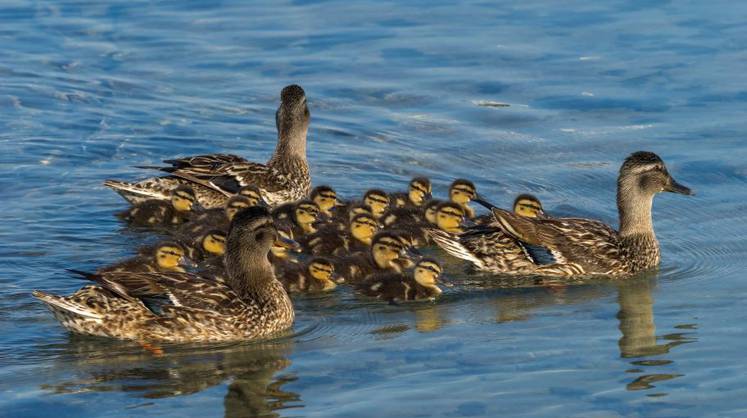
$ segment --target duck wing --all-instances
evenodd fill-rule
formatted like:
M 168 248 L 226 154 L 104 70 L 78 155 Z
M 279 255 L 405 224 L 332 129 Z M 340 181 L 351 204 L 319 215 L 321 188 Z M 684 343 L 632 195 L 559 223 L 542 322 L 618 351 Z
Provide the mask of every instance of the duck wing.
M 619 238 L 617 232 L 604 223 L 594 220 L 578 218 L 529 218 L 520 216 L 499 208 L 492 209 L 497 222 L 506 233 L 525 243 L 546 248 L 550 251 L 557 264 L 574 263 L 580 265 L 588 273 L 603 273 L 610 270 L 619 258 L 621 250 Z
M 150 307 L 154 301 L 158 300 L 162 308 L 181 308 L 207 310 L 227 314 L 244 305 L 236 293 L 226 285 L 220 282 L 197 276 L 189 273 L 169 272 L 145 272 L 139 273 L 125 272 L 89 273 L 71 270 L 85 279 L 93 281 L 118 296 L 131 302 L 140 301 Z

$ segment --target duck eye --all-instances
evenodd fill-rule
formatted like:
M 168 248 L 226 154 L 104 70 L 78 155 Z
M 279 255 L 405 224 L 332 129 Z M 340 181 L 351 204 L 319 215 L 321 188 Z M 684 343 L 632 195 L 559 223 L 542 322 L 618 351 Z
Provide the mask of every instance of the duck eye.
M 255 240 L 257 241 L 261 241 L 263 240 L 265 236 L 264 232 L 257 232 L 259 233 L 255 234 Z

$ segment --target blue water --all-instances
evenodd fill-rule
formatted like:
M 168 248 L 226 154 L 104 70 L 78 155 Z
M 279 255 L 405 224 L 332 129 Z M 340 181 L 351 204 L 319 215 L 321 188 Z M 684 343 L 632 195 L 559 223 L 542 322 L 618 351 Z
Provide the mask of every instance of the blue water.
M 747 414 L 746 313 L 747 223 L 746 85 L 747 6 L 732 1 L 478 2 L 423 2 L 404 4 L 373 1 L 276 2 L 131 1 L 10 1 L 0 4 L 0 266 L 0 417 L 242 416 L 447 416 L 607 417 L 740 416 Z M 412 174 L 431 176 L 438 196 L 455 176 L 471 178 L 483 194 L 506 206 L 521 191 L 537 194 L 551 213 L 580 214 L 616 223 L 614 191 L 617 168 L 626 155 L 641 148 L 661 154 L 676 179 L 696 190 L 697 197 L 658 196 L 653 214 L 663 253 L 661 271 L 626 282 L 600 282 L 568 287 L 506 288 L 495 278 L 465 274 L 464 264 L 444 258 L 452 285 L 438 302 L 388 307 L 362 300 L 345 289 L 330 295 L 296 299 L 298 319 L 293 337 L 264 344 L 165 347 L 166 355 L 157 358 L 134 344 L 68 335 L 29 293 L 34 287 L 64 294 L 81 286 L 64 268 L 90 269 L 130 255 L 148 236 L 126 231 L 111 214 L 126 207 L 120 197 L 100 185 L 105 178 L 137 179 L 147 174 L 136 168 L 171 156 L 230 151 L 262 162 L 275 148 L 274 115 L 280 88 L 292 82 L 304 86 L 313 118 L 308 142 L 314 184 L 331 183 L 344 197 L 356 197 L 367 187 L 402 189 Z

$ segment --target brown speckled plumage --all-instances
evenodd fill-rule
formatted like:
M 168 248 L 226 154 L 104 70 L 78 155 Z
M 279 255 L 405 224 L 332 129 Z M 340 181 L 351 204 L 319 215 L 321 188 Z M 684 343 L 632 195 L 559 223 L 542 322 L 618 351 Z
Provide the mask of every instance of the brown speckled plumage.
M 264 338 L 292 326 L 294 314 L 291 302 L 281 283 L 275 279 L 267 255 L 277 233 L 267 210 L 259 207 L 252 207 L 241 212 L 235 218 L 228 236 L 226 259 L 226 281 L 218 281 L 186 273 L 139 273 L 121 272 L 84 275 L 98 285 L 85 287 L 68 297 L 57 296 L 34 290 L 34 296 L 45 302 L 63 326 L 74 332 L 147 342 L 152 341 L 186 342 L 195 341 L 226 341 Z
M 602 222 L 592 220 L 575 218 L 536 219 L 526 218 L 498 208 L 492 209 L 497 221 L 507 234 L 526 243 L 545 247 L 552 253 L 556 263 L 537 267 L 536 274 L 565 276 L 586 275 L 625 276 L 658 266 L 660 259 L 659 245 L 654 232 L 651 216 L 653 198 L 658 192 L 666 191 L 684 194 L 691 194 L 689 189 L 677 183 L 669 174 L 662 160 L 655 154 L 648 152 L 637 152 L 628 157 L 622 165 L 618 179 L 617 203 L 620 220 L 620 230 L 616 231 Z

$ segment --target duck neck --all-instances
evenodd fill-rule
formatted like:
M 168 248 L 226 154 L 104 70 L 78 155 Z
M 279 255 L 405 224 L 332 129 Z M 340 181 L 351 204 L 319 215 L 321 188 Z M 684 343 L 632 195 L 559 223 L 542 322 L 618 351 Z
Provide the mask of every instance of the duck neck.
M 269 283 L 275 280 L 273 268 L 266 255 L 259 255 L 246 251 L 239 250 L 226 252 L 225 257 L 225 263 L 227 275 L 227 284 L 238 294 L 241 299 L 254 298 L 266 291 Z
M 288 123 L 278 125 L 278 142 L 273 156 L 270 161 L 270 164 L 276 164 L 284 162 L 301 161 L 306 163 L 306 145 L 308 126 L 298 126 L 295 124 Z
M 624 237 L 636 235 L 642 235 L 655 237 L 652 219 L 652 214 L 653 194 L 646 194 L 639 191 L 634 179 L 622 179 L 618 182 L 617 199 L 617 203 L 619 215 L 619 234 Z

